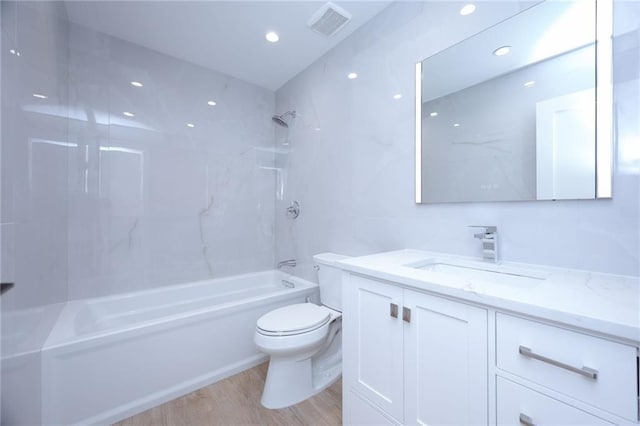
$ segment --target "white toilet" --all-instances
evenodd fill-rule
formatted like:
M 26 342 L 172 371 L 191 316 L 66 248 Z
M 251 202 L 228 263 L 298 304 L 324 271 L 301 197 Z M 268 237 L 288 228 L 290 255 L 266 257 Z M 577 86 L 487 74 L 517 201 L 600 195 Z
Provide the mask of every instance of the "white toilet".
M 314 255 L 314 262 L 318 271 L 321 305 L 310 303 L 303 303 L 286 306 L 272 311 L 264 315 L 258 320 L 254 340 L 258 348 L 263 352 L 270 355 L 269 367 L 262 398 L 262 406 L 273 409 L 286 407 L 302 401 L 321 391 L 332 384 L 340 377 L 342 369 L 341 321 L 342 299 L 341 270 L 335 267 L 334 262 L 348 257 L 331 253 Z

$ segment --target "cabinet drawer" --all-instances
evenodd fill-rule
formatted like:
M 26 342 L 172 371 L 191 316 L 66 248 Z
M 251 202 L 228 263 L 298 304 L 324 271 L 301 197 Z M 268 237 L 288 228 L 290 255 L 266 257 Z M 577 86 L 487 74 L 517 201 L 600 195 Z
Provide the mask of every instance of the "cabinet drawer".
M 638 421 L 637 379 L 638 380 L 636 348 L 557 327 L 498 313 L 496 319 L 496 361 L 499 368 L 579 400 L 633 421 Z
M 582 426 L 593 425 L 610 425 L 611 423 L 537 392 L 506 379 L 497 376 L 497 425 L 513 425 L 517 424 L 542 426 L 543 425 L 578 425 Z

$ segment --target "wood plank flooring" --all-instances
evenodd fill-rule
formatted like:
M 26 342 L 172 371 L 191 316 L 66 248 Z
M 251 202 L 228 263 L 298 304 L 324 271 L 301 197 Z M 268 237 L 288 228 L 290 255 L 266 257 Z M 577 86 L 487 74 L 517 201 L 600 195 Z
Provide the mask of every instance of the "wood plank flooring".
M 181 397 L 119 422 L 116 426 L 154 426 L 165 425 L 170 426 L 241 425 L 340 425 L 342 421 L 342 393 L 340 380 L 322 392 L 307 400 L 288 408 L 273 410 L 266 409 L 259 403 L 267 371 L 268 363 L 264 363 L 214 384 Z

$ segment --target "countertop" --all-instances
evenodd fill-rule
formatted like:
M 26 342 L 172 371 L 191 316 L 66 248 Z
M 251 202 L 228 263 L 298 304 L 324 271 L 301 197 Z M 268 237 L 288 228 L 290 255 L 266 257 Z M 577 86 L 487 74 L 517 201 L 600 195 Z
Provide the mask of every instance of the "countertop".
M 426 291 L 503 310 L 515 312 L 579 328 L 640 345 L 640 277 L 624 276 L 512 262 L 486 263 L 481 260 L 447 254 L 415 250 L 395 251 L 335 261 L 336 266 L 344 270 L 397 283 L 408 288 Z M 536 279 L 501 274 L 494 280 L 451 274 L 420 269 L 409 265 L 418 265 L 433 258 L 440 262 L 470 262 L 507 271 L 522 271 Z

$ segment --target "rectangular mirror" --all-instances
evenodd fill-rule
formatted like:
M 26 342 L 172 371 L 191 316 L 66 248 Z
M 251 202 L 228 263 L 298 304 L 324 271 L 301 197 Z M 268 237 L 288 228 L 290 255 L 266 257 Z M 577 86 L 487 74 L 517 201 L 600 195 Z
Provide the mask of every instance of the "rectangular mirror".
M 611 54 L 612 14 L 611 1 L 575 0 L 571 1 L 545 1 L 416 64 L 416 203 L 429 203 L 580 199 L 611 198 L 612 152 L 611 128 L 612 124 Z

